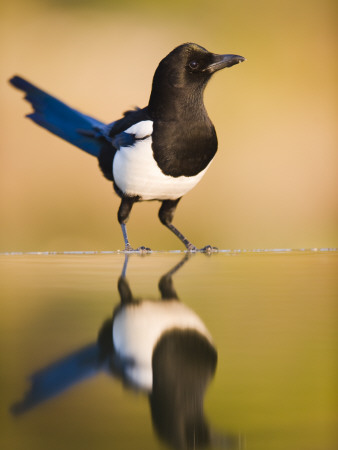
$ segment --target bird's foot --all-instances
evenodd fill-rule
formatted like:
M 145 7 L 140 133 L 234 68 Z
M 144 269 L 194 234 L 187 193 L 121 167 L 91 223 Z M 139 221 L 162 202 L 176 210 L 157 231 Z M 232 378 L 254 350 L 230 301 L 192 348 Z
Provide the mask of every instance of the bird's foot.
M 153 251 L 150 248 L 143 246 L 139 247 L 135 250 L 138 252 L 142 254 L 150 253 Z
M 138 253 L 143 254 L 150 253 L 151 251 L 151 249 L 147 247 L 143 246 L 139 247 L 136 249 L 135 249 L 129 245 L 126 245 L 125 248 L 125 252 L 132 253 Z
M 199 250 L 201 253 L 205 253 L 210 255 L 210 254 L 219 252 L 217 247 L 210 246 L 212 245 L 208 245 L 204 247 Z

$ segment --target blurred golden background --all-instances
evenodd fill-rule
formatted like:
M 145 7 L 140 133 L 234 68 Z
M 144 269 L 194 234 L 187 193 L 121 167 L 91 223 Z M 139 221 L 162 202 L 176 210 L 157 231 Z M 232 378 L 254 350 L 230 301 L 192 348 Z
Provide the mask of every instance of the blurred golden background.
M 136 105 L 144 106 L 148 101 L 153 74 L 160 60 L 177 45 L 189 41 L 195 42 L 216 53 L 236 53 L 247 57 L 247 62 L 216 75 L 207 88 L 205 98 L 208 112 L 216 127 L 219 140 L 219 152 L 204 179 L 180 204 L 174 222 L 196 246 L 212 244 L 222 248 L 282 248 L 337 247 L 337 188 L 336 95 L 337 43 L 334 3 L 327 0 L 273 1 L 269 0 L 243 1 L 166 0 L 162 1 L 102 1 L 13 0 L 0 6 L 1 51 L 0 84 L 1 99 L 1 238 L 0 251 L 114 250 L 123 248 L 123 239 L 116 217 L 119 201 L 110 183 L 100 175 L 95 159 L 23 118 L 30 110 L 21 93 L 10 87 L 7 81 L 13 74 L 19 74 L 72 106 L 105 122 L 117 120 L 123 111 Z M 129 224 L 129 234 L 132 245 L 147 245 L 154 249 L 182 248 L 181 243 L 157 221 L 158 202 L 135 205 Z

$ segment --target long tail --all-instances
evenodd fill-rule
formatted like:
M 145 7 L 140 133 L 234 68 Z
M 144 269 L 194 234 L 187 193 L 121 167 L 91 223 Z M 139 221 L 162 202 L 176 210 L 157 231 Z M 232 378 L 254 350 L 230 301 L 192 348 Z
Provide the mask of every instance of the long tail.
M 59 100 L 43 91 L 19 76 L 15 76 L 9 80 L 12 85 L 26 93 L 25 99 L 33 105 L 34 112 L 26 116 L 39 125 L 90 154 L 98 157 L 103 146 L 108 144 L 104 133 L 107 125 L 89 116 L 83 114 L 76 110 L 71 108 Z

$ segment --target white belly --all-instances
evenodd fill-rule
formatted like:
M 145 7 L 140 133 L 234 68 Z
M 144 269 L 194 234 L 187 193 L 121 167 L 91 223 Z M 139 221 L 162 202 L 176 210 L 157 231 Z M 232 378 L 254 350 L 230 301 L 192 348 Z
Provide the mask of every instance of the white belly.
M 157 200 L 176 199 L 181 197 L 193 188 L 201 179 L 207 170 L 208 166 L 197 175 L 190 177 L 182 176 L 178 177 L 174 177 L 163 174 L 153 157 L 152 142 L 151 136 L 144 139 L 136 141 L 134 146 L 130 147 L 121 147 L 116 153 L 113 163 L 113 175 L 116 184 L 122 192 L 128 195 L 141 197 L 141 200 Z M 140 124 L 147 124 L 147 131 L 152 131 L 152 121 L 145 121 Z M 138 133 L 132 127 L 126 131 L 139 137 Z M 150 129 L 149 122 L 151 123 L 151 130 Z

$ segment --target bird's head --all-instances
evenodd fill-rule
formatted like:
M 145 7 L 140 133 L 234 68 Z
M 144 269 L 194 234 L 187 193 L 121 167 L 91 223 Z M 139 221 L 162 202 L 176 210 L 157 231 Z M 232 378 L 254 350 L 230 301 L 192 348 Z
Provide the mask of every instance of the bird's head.
M 194 43 L 186 43 L 177 47 L 162 60 L 157 68 L 154 76 L 150 104 L 157 104 L 160 98 L 162 102 L 165 98 L 171 99 L 174 96 L 187 96 L 201 94 L 201 99 L 205 86 L 214 72 L 227 68 L 246 60 L 242 56 L 231 54 L 227 54 L 223 55 L 211 53 L 204 48 Z
M 159 78 L 174 87 L 185 87 L 190 84 L 195 85 L 202 85 L 206 83 L 212 74 L 221 69 L 232 66 L 241 62 L 246 61 L 244 57 L 232 54 L 227 54 L 223 55 L 211 53 L 204 48 L 194 43 L 186 43 L 177 47 L 164 58 L 160 63 L 155 73 L 154 79 Z

